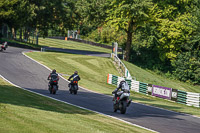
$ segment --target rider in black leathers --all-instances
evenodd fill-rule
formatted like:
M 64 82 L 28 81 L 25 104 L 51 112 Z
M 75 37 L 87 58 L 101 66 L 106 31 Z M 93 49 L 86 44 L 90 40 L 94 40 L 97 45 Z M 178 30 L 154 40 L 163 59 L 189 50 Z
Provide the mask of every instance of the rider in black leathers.
M 77 71 L 75 71 L 74 74 L 71 75 L 68 79 L 69 82 L 72 77 L 73 79 L 69 85 L 67 86 L 70 86 L 70 84 L 73 84 L 73 81 L 77 81 L 77 83 L 78 85 L 78 80 L 79 82 L 80 78 Z
M 51 80 L 49 81 L 50 87 L 50 88 L 54 85 L 52 84 L 56 84 L 58 87 L 57 83 L 58 85 L 59 78 L 58 73 L 57 75 L 55 68 L 52 72 L 52 74 L 51 72 L 47 79 L 47 80 Z M 52 82 L 54 81 L 58 81 L 56 83 Z

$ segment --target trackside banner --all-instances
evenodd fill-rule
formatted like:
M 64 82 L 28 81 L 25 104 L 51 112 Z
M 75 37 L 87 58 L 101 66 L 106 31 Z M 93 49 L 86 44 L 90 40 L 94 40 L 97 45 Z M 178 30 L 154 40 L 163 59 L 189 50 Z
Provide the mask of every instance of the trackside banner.
M 156 85 L 152 85 L 152 95 L 158 97 L 166 99 L 171 99 L 172 92 L 172 88 L 164 87 Z

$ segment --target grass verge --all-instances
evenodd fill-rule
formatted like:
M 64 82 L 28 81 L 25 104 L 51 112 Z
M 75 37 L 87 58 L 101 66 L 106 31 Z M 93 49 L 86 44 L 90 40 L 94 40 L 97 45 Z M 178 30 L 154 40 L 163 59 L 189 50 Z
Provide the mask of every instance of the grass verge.
M 76 70 L 78 71 L 81 78 L 79 85 L 85 88 L 104 94 L 111 95 L 111 93 L 116 87 L 117 86 L 109 85 L 106 82 L 108 72 L 109 73 L 119 76 L 118 72 L 117 71 L 109 58 L 103 58 L 90 56 L 78 55 L 60 53 L 48 52 L 42 52 L 38 53 L 31 52 L 33 53 L 27 53 L 27 55 L 45 65 L 53 69 L 55 68 L 59 73 L 70 74 L 71 74 Z M 195 107 L 192 107 L 176 103 L 172 101 L 166 100 L 160 98 L 139 94 L 141 93 L 131 92 L 131 97 L 135 103 L 136 102 L 137 102 L 162 108 L 172 110 L 178 112 L 186 113 L 198 116 L 200 116 L 200 109 Z M 137 76 L 142 75 L 139 72 Z M 53 63 L 51 62 L 56 62 L 57 63 Z M 64 77 L 67 78 L 69 77 Z
M 36 133 L 64 133 L 68 132 L 95 133 L 104 133 L 102 132 L 115 133 L 134 132 L 138 133 L 143 132 L 151 132 L 125 123 L 119 121 L 112 118 L 109 118 L 99 114 L 89 111 L 85 110 L 69 105 L 44 97 L 38 95 L 12 86 L 0 78 L 0 96 L 1 94 L 0 103 L 0 132 L 3 133 Z

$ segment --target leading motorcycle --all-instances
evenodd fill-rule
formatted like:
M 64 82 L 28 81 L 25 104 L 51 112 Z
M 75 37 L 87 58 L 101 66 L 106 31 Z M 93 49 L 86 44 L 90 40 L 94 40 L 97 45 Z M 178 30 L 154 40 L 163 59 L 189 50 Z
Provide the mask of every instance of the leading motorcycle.
M 112 95 L 117 95 L 117 97 L 114 96 L 113 103 L 113 108 L 114 112 L 117 112 L 117 110 L 121 110 L 120 111 L 121 114 L 125 114 L 126 112 L 127 106 L 128 108 L 132 100 L 129 100 L 130 94 L 129 92 L 125 90 L 126 91 L 120 91 L 116 93 L 118 94 L 114 94 Z
M 77 94 L 78 90 L 78 81 L 74 81 L 72 79 L 68 85 L 70 94 L 75 93 L 73 94 Z

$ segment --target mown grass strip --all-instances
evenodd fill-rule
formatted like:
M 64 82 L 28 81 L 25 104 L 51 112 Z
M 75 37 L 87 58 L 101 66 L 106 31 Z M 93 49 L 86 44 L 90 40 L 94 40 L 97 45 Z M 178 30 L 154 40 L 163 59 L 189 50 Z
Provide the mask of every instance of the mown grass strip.
M 39 45 L 44 46 L 54 47 L 58 48 L 71 49 L 80 50 L 91 51 L 100 52 L 107 53 L 111 53 L 112 51 L 111 49 L 107 49 L 102 47 L 94 46 L 87 44 L 71 41 L 62 40 L 56 39 L 44 38 L 46 39 L 42 38 L 39 38 Z

